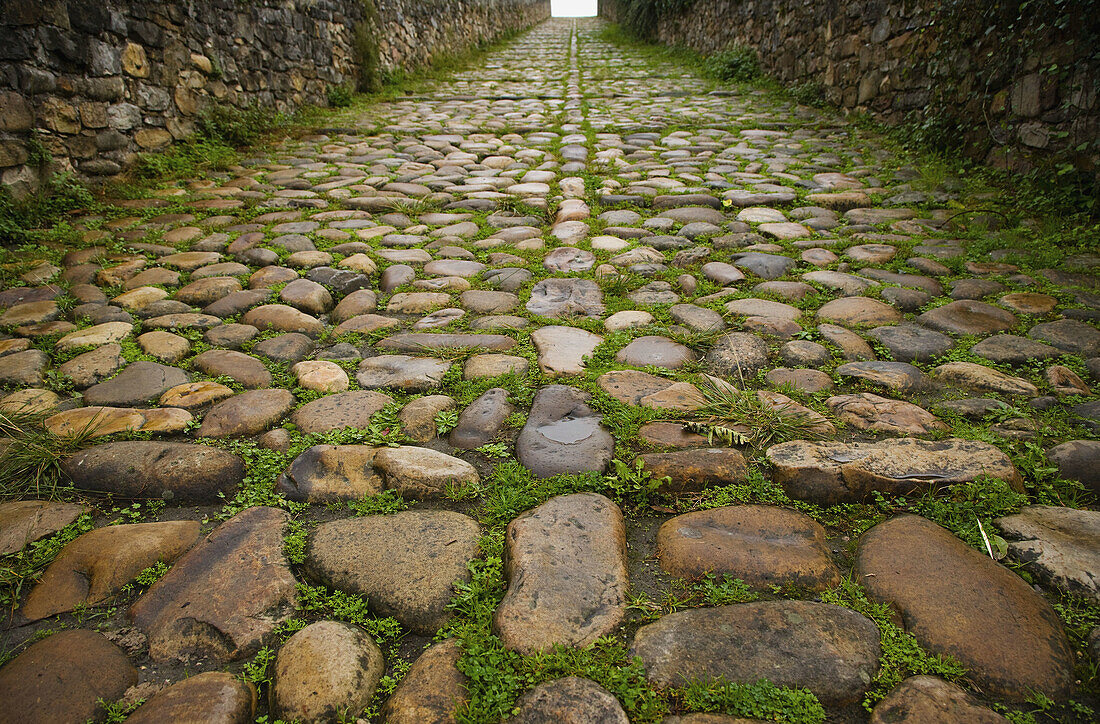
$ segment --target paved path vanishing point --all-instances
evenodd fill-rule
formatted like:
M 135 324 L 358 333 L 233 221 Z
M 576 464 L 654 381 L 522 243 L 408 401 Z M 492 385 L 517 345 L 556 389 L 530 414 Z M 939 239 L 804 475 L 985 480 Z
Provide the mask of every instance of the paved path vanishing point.
M 1051 608 L 1065 592 L 1097 601 L 1099 515 L 1043 488 L 1040 442 L 1056 467 L 1096 490 L 1100 402 L 1090 401 L 1100 366 L 1096 256 L 1060 259 L 1049 250 L 1005 251 L 960 227 L 979 218 L 959 181 L 900 165 L 881 140 L 845 119 L 762 90 L 722 89 L 684 69 L 603 41 L 598 20 L 550 20 L 422 94 L 339 112 L 319 134 L 286 141 L 224 174 L 151 192 L 103 218 L 76 220 L 88 245 L 24 271 L 24 284 L 0 290 L 2 409 L 37 409 L 57 435 L 91 434 L 88 446 L 62 463 L 78 489 L 116 496 L 88 518 L 77 503 L 18 501 L 0 505 L 0 541 L 8 555 L 63 528 L 73 538 L 37 583 L 21 590 L 3 640 L 20 653 L 0 670 L 0 721 L 84 722 L 103 701 L 147 699 L 130 721 L 250 721 L 255 714 L 243 664 L 274 693 L 259 709 L 289 721 L 362 711 L 384 675 L 415 663 L 376 716 L 390 722 L 443 722 L 468 699 L 482 721 L 488 685 L 478 646 L 532 654 L 555 645 L 621 647 L 641 660 L 649 692 L 717 678 L 809 689 L 836 721 L 866 721 L 862 700 L 878 701 L 873 721 L 1005 721 L 986 704 L 1021 701 L 1036 689 L 1060 701 L 1072 696 L 1088 646 Z M 665 699 L 623 697 L 586 678 L 568 677 L 514 690 L 516 721 L 618 722 L 656 719 Z M 958 662 L 894 686 L 878 674 L 900 624 L 930 653 L 952 655 Z M 980 531 L 963 506 L 952 532 L 906 510 L 932 517 L 962 500 L 1003 501 Z M 401 625 L 349 625 L 362 611 L 331 612 L 332 591 L 365 596 L 373 614 Z M 983 534 L 1023 570 L 1044 594 L 985 552 Z M 448 605 L 472 569 L 489 591 Z M 901 615 L 877 614 L 852 602 L 862 594 Z M 458 636 L 420 653 L 440 629 Z M 132 517 L 111 509 L 139 501 Z M 277 651 L 263 676 L 256 662 Z

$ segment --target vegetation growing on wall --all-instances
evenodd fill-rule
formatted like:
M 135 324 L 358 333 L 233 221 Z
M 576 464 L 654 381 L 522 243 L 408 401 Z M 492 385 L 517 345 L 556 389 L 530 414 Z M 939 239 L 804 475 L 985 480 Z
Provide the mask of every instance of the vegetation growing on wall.
M 1008 0 L 996 3 L 975 3 L 964 0 L 946 0 L 935 7 L 929 28 L 935 43 L 926 69 L 931 80 L 931 98 L 916 127 L 933 144 L 962 135 L 980 154 L 999 147 L 1006 153 L 1018 143 L 1051 151 L 1056 173 L 1063 175 L 1083 174 L 1082 182 L 1098 183 L 1094 159 L 1100 151 L 1100 137 L 1095 126 L 1095 107 L 1100 91 L 1100 22 L 1100 0 Z M 1037 127 L 1029 130 L 1030 137 L 1021 136 L 1025 129 L 1008 125 L 1008 112 L 1017 117 L 1022 116 L 1057 125 L 1059 130 Z M 980 61 L 967 65 L 975 81 L 969 88 L 959 86 L 959 66 L 975 53 Z M 984 124 L 974 124 L 965 107 L 977 95 Z M 1061 92 L 1057 106 L 1052 100 Z
M 628 34 L 637 39 L 646 40 L 656 40 L 658 23 L 662 16 L 687 10 L 697 0 L 618 0 L 619 21 Z

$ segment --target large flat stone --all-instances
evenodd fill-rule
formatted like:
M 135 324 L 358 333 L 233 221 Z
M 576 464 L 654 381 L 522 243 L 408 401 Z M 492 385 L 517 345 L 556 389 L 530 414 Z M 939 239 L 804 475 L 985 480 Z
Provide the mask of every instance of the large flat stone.
M 783 508 L 753 505 L 723 507 L 679 515 L 662 524 L 657 534 L 657 554 L 663 571 L 680 578 L 697 579 L 709 573 L 719 576 L 728 575 L 742 580 L 757 589 L 790 584 L 812 590 L 828 590 L 840 582 L 840 571 L 831 558 L 826 542 L 824 528 L 806 515 Z
M 381 355 L 362 360 L 357 372 L 357 381 L 362 387 L 371 389 L 389 387 L 413 391 L 420 391 L 438 387 L 452 363 L 448 360 L 416 357 L 405 355 Z
M 88 532 L 68 544 L 46 570 L 40 581 L 31 591 L 22 608 L 23 615 L 30 620 L 36 620 L 72 610 L 79 606 L 94 606 L 106 602 L 143 570 L 159 562 L 171 563 L 192 546 L 199 537 L 199 523 L 195 521 L 168 521 L 110 526 Z
M 337 621 L 318 621 L 294 633 L 280 649 L 276 659 L 273 687 L 273 707 L 281 719 L 293 721 L 338 721 L 348 711 L 361 711 L 371 700 L 385 667 L 385 660 L 379 647 L 366 631 L 356 626 Z
M 765 454 L 773 468 L 773 478 L 793 497 L 825 505 L 862 501 L 876 491 L 897 495 L 907 495 L 924 490 L 931 486 L 944 486 L 971 481 L 982 475 L 1002 478 L 1018 489 L 1022 489 L 1022 478 L 1008 457 L 996 447 L 984 442 L 954 438 L 942 440 L 898 439 L 871 443 L 858 443 L 794 441 L 771 446 Z
M 777 686 L 810 689 L 825 706 L 845 705 L 860 699 L 878 669 L 880 649 L 878 628 L 872 621 L 851 610 L 837 606 L 807 601 L 768 601 L 689 610 L 670 614 L 637 630 L 631 652 L 642 658 L 648 680 L 659 688 L 682 685 L 685 680 L 711 680 L 721 677 L 730 682 L 752 683 L 765 678 Z
M 384 486 L 380 474 L 374 469 L 373 464 L 377 449 L 368 445 L 315 445 L 302 452 L 276 480 L 276 489 L 292 500 L 313 503 L 331 503 L 358 499 L 380 493 Z
M 228 451 L 208 446 L 184 443 L 145 441 L 119 441 L 92 447 L 67 458 L 62 463 L 62 469 L 77 489 L 110 493 L 126 498 L 146 498 L 155 497 L 175 501 L 216 502 L 223 495 L 231 495 L 242 481 L 245 471 L 244 460 Z
M 905 627 L 929 652 L 952 655 L 969 669 L 969 677 L 990 694 L 1020 702 L 1035 690 L 1059 700 L 1069 695 L 1074 686 L 1074 656 L 1059 619 L 1048 603 L 1016 574 L 969 546 L 935 523 L 914 515 L 904 515 L 877 525 L 861 537 L 856 562 L 856 573 L 872 598 L 892 604 L 900 613 Z
M 57 723 L 80 724 L 97 718 L 103 713 L 98 701 L 114 702 L 120 698 L 127 688 L 137 683 L 137 672 L 120 649 L 99 633 L 83 629 L 63 630 L 32 645 L 0 670 L 0 701 L 4 701 L 4 711 L 0 720 L 17 724 Z
M 419 510 L 346 519 L 323 524 L 311 535 L 305 567 L 309 575 L 331 587 L 367 597 L 372 611 L 382 617 L 392 616 L 418 634 L 431 636 L 452 617 L 447 605 L 454 596 L 454 583 L 470 581 L 468 563 L 479 554 L 480 529 L 475 520 L 456 512 Z
M 1064 591 L 1086 595 L 1100 602 L 1100 512 L 1063 507 L 1034 505 L 1024 507 L 1018 514 L 997 519 L 995 523 L 1007 540 L 1010 556 L 1048 584 Z
M 216 662 L 236 660 L 254 654 L 273 634 L 276 627 L 290 616 L 296 603 L 296 582 L 283 553 L 283 530 L 289 515 L 271 507 L 254 507 L 245 510 L 219 526 L 185 555 L 130 608 L 129 617 L 148 637 L 150 656 L 156 661 L 194 657 Z
M 547 650 L 556 644 L 568 646 L 584 646 L 613 631 L 623 619 L 628 585 L 626 562 L 625 531 L 621 510 L 610 500 L 593 492 L 555 497 L 516 518 L 508 525 L 505 540 L 504 565 L 509 587 L 493 618 L 493 629 L 507 647 L 525 654 Z
M 0 504 L 0 555 L 5 555 L 19 551 L 28 544 L 59 531 L 73 522 L 88 509 L 81 505 L 40 500 L 22 500 Z
M 182 680 L 159 691 L 125 720 L 129 724 L 162 724 L 166 722 L 203 722 L 207 724 L 247 724 L 254 720 L 256 692 L 251 683 L 246 683 L 236 676 L 225 672 L 206 672 Z
M 216 438 L 250 436 L 264 432 L 281 420 L 293 409 L 296 401 L 294 395 L 287 389 L 262 389 L 248 391 L 217 403 L 208 411 L 198 431 L 198 436 Z

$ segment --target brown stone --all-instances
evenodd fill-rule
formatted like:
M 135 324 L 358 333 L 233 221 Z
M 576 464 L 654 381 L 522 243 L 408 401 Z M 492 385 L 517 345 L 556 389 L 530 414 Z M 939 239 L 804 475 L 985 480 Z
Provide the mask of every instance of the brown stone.
M 15 724 L 35 724 L 50 722 L 79 724 L 96 718 L 101 714 L 100 700 L 112 702 L 120 698 L 126 689 L 137 682 L 137 672 L 120 649 L 100 634 L 89 630 L 74 629 L 62 631 L 32 645 L 0 670 L 0 699 L 5 705 L 1 720 Z
M 936 441 L 906 438 L 871 443 L 813 442 L 801 440 L 772 445 L 765 453 L 773 468 L 773 480 L 781 485 L 793 497 L 825 505 L 861 501 L 876 490 L 896 495 L 906 495 L 932 487 L 971 481 L 982 475 L 1001 478 L 1018 490 L 1022 490 L 1022 478 L 1008 457 L 996 447 L 984 442 L 954 438 Z
M 253 654 L 274 631 L 277 625 L 289 617 L 295 604 L 296 582 L 283 555 L 283 530 L 288 517 L 285 512 L 270 507 L 254 507 L 245 510 L 219 526 L 176 563 L 174 567 L 131 607 L 129 617 L 148 636 L 151 656 L 156 662 L 193 656 L 219 662 L 239 659 Z
M 262 389 L 249 391 L 217 403 L 208 411 L 198 432 L 199 437 L 238 437 L 258 434 L 265 431 L 284 417 L 293 409 L 296 401 L 294 395 L 287 389 Z
M 823 527 L 804 514 L 778 507 L 747 505 L 724 507 L 680 515 L 662 524 L 657 537 L 657 553 L 663 570 L 676 577 L 696 580 L 708 573 L 741 579 L 756 588 L 790 584 L 815 591 L 830 589 L 839 583 L 841 574 L 829 555 Z
M 74 504 L 39 500 L 23 500 L 0 504 L 0 555 L 5 555 L 19 551 L 28 544 L 59 531 L 73 522 L 87 510 L 83 506 Z
M 989 693 L 1019 702 L 1037 690 L 1058 700 L 1070 695 L 1074 686 L 1074 656 L 1059 619 L 1048 603 L 1016 574 L 969 546 L 929 520 L 906 514 L 877 525 L 861 537 L 856 563 L 856 574 L 873 599 L 890 603 L 900 612 L 905 627 L 929 652 L 953 656 L 969 669 L 969 677 Z
M 450 619 L 449 603 L 455 594 L 454 584 L 470 580 L 468 565 L 479 553 L 480 528 L 472 518 L 453 511 L 416 510 L 387 515 L 358 517 L 322 524 L 310 538 L 305 566 L 310 576 L 332 587 L 367 597 L 373 612 L 382 617 L 392 616 L 419 635 L 432 635 Z
M 83 535 L 68 544 L 44 573 L 40 581 L 31 591 L 22 608 L 23 616 L 33 621 L 69 611 L 79 606 L 95 606 L 108 600 L 141 571 L 159 562 L 171 563 L 195 543 L 199 535 L 199 523 L 195 521 L 169 521 L 111 526 L 97 529 Z
M 508 648 L 527 654 L 548 649 L 554 645 L 583 646 L 613 631 L 623 619 L 628 585 L 624 525 L 621 511 L 612 501 L 593 492 L 555 497 L 516 518 L 508 525 L 505 537 L 504 570 L 510 586 L 494 615 L 492 628 Z
M 728 682 L 753 683 L 765 678 L 777 686 L 809 689 L 825 706 L 839 706 L 860 700 L 879 667 L 880 633 L 872 621 L 847 608 L 817 602 L 780 600 L 694 609 L 673 613 L 637 630 L 631 653 L 642 658 L 648 680 L 659 688 L 682 685 L 684 680 L 724 678 Z
M 744 482 L 748 474 L 747 464 L 743 455 L 739 451 L 731 449 L 706 448 L 665 453 L 651 453 L 640 456 L 645 468 L 655 479 L 669 477 L 668 481 L 662 482 L 661 490 L 666 493 L 678 494 L 697 491 L 712 485 L 726 485 Z
M 159 691 L 126 719 L 127 724 L 162 724 L 166 722 L 202 722 L 206 724 L 247 724 L 253 721 L 257 695 L 251 683 L 242 681 L 239 677 L 223 672 L 206 672 L 187 678 Z
M 885 398 L 869 393 L 835 396 L 826 399 L 826 404 L 837 418 L 857 429 L 898 434 L 926 434 L 934 431 L 947 429 L 947 425 L 940 421 L 933 415 L 919 406 L 907 402 Z
M 886 697 L 876 705 L 871 715 L 870 724 L 939 724 L 943 722 L 965 722 L 969 724 L 1009 724 L 1007 719 L 979 703 L 976 698 L 957 686 L 932 676 L 914 676 L 905 680 Z
M 468 701 L 467 677 L 456 667 L 463 652 L 456 639 L 448 639 L 432 646 L 419 656 L 387 701 L 382 711 L 382 720 L 387 724 L 454 724 L 456 711 Z
M 303 628 L 291 636 L 279 651 L 275 664 L 274 687 L 274 709 L 281 718 L 293 721 L 336 721 L 346 712 L 359 712 L 371 701 L 385 667 L 385 660 L 376 642 L 362 628 L 338 621 L 319 621 Z

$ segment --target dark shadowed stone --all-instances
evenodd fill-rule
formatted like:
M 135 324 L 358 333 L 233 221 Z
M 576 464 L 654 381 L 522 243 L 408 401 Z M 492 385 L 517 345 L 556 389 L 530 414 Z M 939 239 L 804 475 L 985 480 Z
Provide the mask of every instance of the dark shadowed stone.
M 943 354 L 955 344 L 947 335 L 910 324 L 900 324 L 902 325 L 877 327 L 868 331 L 866 335 L 876 340 L 886 348 L 894 359 L 900 362 L 924 362 Z
M 1074 686 L 1074 656 L 1059 619 L 1048 603 L 1015 573 L 970 547 L 936 524 L 918 516 L 904 515 L 876 525 L 860 539 L 855 572 L 872 598 L 893 605 L 900 613 L 905 627 L 931 653 L 952 655 L 969 669 L 969 677 L 987 692 L 1019 702 L 1037 690 L 1058 700 L 1071 694 Z
M 913 676 L 903 681 L 874 707 L 869 724 L 935 724 L 953 722 L 972 724 L 1008 724 L 1008 720 L 980 703 L 976 698 L 959 687 L 936 677 L 928 676 Z
M 258 434 L 265 431 L 285 417 L 294 407 L 296 401 L 294 395 L 287 389 L 264 389 L 248 391 L 217 403 L 208 411 L 198 432 L 199 437 L 238 437 Z
M 924 313 L 918 317 L 918 321 L 923 325 L 939 331 L 954 334 L 984 336 L 997 332 L 1006 331 L 1016 326 L 1018 321 L 1015 315 L 1003 309 L 977 301 L 961 300 L 952 302 Z
M 823 527 L 804 514 L 778 507 L 743 505 L 724 507 L 684 514 L 670 519 L 659 528 L 657 539 L 657 555 L 663 570 L 678 578 L 697 579 L 709 573 L 741 579 L 756 588 L 790 584 L 812 590 L 828 590 L 840 582 L 840 571 L 830 557 Z
M 338 721 L 348 711 L 361 711 L 371 700 L 385 667 L 385 659 L 379 647 L 367 632 L 357 626 L 337 621 L 318 621 L 294 633 L 281 648 L 276 659 L 273 687 L 273 708 L 281 719 L 293 721 Z
M 322 397 L 304 405 L 293 413 L 291 420 L 303 434 L 319 433 L 344 428 L 367 428 L 371 417 L 387 405 L 393 403 L 393 398 L 382 393 L 368 390 L 357 390 Z
M 387 724 L 453 724 L 455 712 L 468 701 L 467 687 L 468 678 L 456 667 L 463 651 L 456 639 L 448 639 L 430 647 L 417 658 L 385 704 L 382 711 L 383 721 Z
M 325 445 L 312 446 L 296 457 L 289 466 L 276 480 L 276 489 L 292 500 L 314 503 L 326 503 L 360 499 L 380 493 L 383 486 L 381 477 L 373 467 L 376 448 L 368 445 Z
M 508 525 L 505 536 L 504 571 L 510 585 L 493 618 L 493 629 L 507 647 L 525 654 L 548 650 L 556 644 L 575 647 L 584 646 L 614 631 L 623 620 L 628 584 L 626 558 L 625 528 L 621 511 L 610 499 L 596 493 L 580 493 L 555 497 L 516 518 Z
M 89 405 L 116 406 L 132 406 L 158 399 L 166 390 L 189 381 L 188 375 L 180 369 L 153 362 L 141 360 L 131 363 L 112 379 L 95 385 L 84 391 L 84 402 Z
M 241 314 L 269 298 L 272 293 L 270 289 L 247 289 L 229 294 L 209 304 L 202 309 L 204 314 L 225 318 Z
M 845 705 L 861 698 L 878 669 L 880 650 L 878 627 L 869 619 L 847 608 L 808 601 L 770 601 L 696 609 L 670 614 L 638 630 L 631 652 L 642 658 L 649 681 L 661 688 L 682 685 L 685 680 L 725 678 L 729 682 L 753 683 L 765 678 L 777 686 L 810 689 L 825 706 Z
M 508 391 L 502 388 L 491 388 L 481 395 L 462 412 L 455 427 L 450 433 L 449 440 L 454 447 L 461 449 L 474 449 L 492 441 L 500 430 L 505 420 L 513 412 L 513 407 L 507 402 Z
M 549 477 L 557 474 L 605 470 L 612 456 L 614 441 L 610 433 L 600 425 L 602 417 L 588 406 L 589 395 L 574 388 L 562 385 L 550 385 L 537 390 L 527 422 L 517 438 L 516 453 L 518 460 L 539 477 Z
M 997 519 L 996 524 L 1007 541 L 1010 555 L 1046 583 L 1061 590 L 1084 595 L 1100 602 L 1100 512 L 1063 507 L 1032 505 L 1023 508 L 1018 514 Z
M 195 543 L 199 534 L 199 523 L 195 521 L 169 521 L 109 526 L 88 532 L 65 546 L 27 597 L 22 609 L 23 616 L 33 621 L 73 610 L 80 606 L 95 606 L 106 602 L 143 570 L 159 562 L 171 563 Z
M 19 551 L 30 543 L 52 534 L 72 523 L 88 509 L 80 505 L 39 500 L 23 500 L 0 504 L 0 555 L 5 555 Z
M 661 491 L 665 493 L 678 494 L 697 491 L 712 485 L 726 485 L 744 482 L 748 474 L 747 462 L 739 451 L 730 449 L 707 448 L 666 453 L 651 453 L 640 456 L 645 468 L 656 478 L 669 477 L 669 481 L 661 483 Z
M 539 282 L 532 288 L 530 298 L 526 305 L 527 311 L 533 314 L 553 318 L 576 315 L 601 316 L 605 310 L 602 301 L 602 293 L 598 285 L 592 280 L 576 278 L 549 278 Z
M 231 674 L 224 672 L 205 672 L 180 681 L 158 692 L 125 720 L 129 724 L 162 724 L 166 722 L 203 722 L 209 724 L 247 724 L 253 721 L 256 701 L 256 691 L 252 685 Z
M 742 332 L 732 332 L 719 337 L 706 356 L 706 360 L 717 375 L 739 382 L 740 380 L 754 376 L 757 371 L 768 366 L 768 348 L 763 339 L 753 334 Z
M 113 702 L 121 698 L 126 689 L 138 682 L 138 674 L 121 650 L 100 634 L 89 630 L 77 629 L 62 631 L 32 645 L 0 669 L 0 701 L 4 702 L 3 721 L 14 724 L 61 723 L 81 724 L 99 717 L 103 712 L 97 701 Z
M 271 374 L 261 361 L 248 355 L 236 351 L 215 349 L 201 353 L 192 359 L 191 363 L 194 368 L 212 377 L 227 376 L 247 388 L 259 388 L 269 386 L 272 379 Z
M 954 438 L 938 441 L 911 439 L 886 440 L 875 443 L 810 442 L 802 440 L 783 443 L 768 448 L 766 456 L 773 469 L 773 480 L 781 485 L 793 497 L 825 505 L 863 500 L 876 490 L 898 495 L 906 495 L 935 485 L 942 486 L 971 481 L 982 475 L 1001 478 L 1018 490 L 1022 490 L 1022 478 L 1008 457 L 996 447 L 984 442 Z
M 392 616 L 420 635 L 432 635 L 452 616 L 447 606 L 454 594 L 453 583 L 470 581 L 467 564 L 478 555 L 479 526 L 472 518 L 453 511 L 406 511 L 401 513 L 353 518 L 322 524 L 310 538 L 305 566 L 309 575 L 331 587 L 367 597 L 372 611 L 383 617 Z
M 126 498 L 162 498 L 166 500 L 216 502 L 222 494 L 230 496 L 244 478 L 245 464 L 239 456 L 222 449 L 196 444 L 148 441 L 117 441 L 92 447 L 65 459 L 61 467 L 77 489 L 105 492 Z
M 1069 319 L 1064 319 L 1035 325 L 1027 332 L 1030 337 L 1046 342 L 1064 351 L 1084 357 L 1092 357 L 1100 355 L 1100 331 L 1094 326 L 1080 321 Z
M 287 513 L 270 507 L 252 507 L 220 525 L 182 558 L 130 608 L 129 617 L 149 638 L 149 654 L 156 662 L 191 656 L 222 663 L 253 655 L 292 612 L 296 601 L 296 583 L 283 553 L 283 530 L 288 519 Z
M 990 337 L 973 346 L 970 351 L 977 355 L 994 362 L 1014 364 L 1021 364 L 1031 359 L 1047 359 L 1059 356 L 1061 352 L 1055 347 L 1011 334 L 999 334 Z
M 572 676 L 544 682 L 522 696 L 516 701 L 517 713 L 507 720 L 508 724 L 629 724 L 629 720 L 619 702 L 612 694 L 595 682 L 584 678 Z
M 1088 440 L 1072 440 L 1053 447 L 1047 453 L 1048 460 L 1056 466 L 1061 477 L 1082 482 L 1084 486 L 1095 494 L 1100 494 L 1100 441 Z

